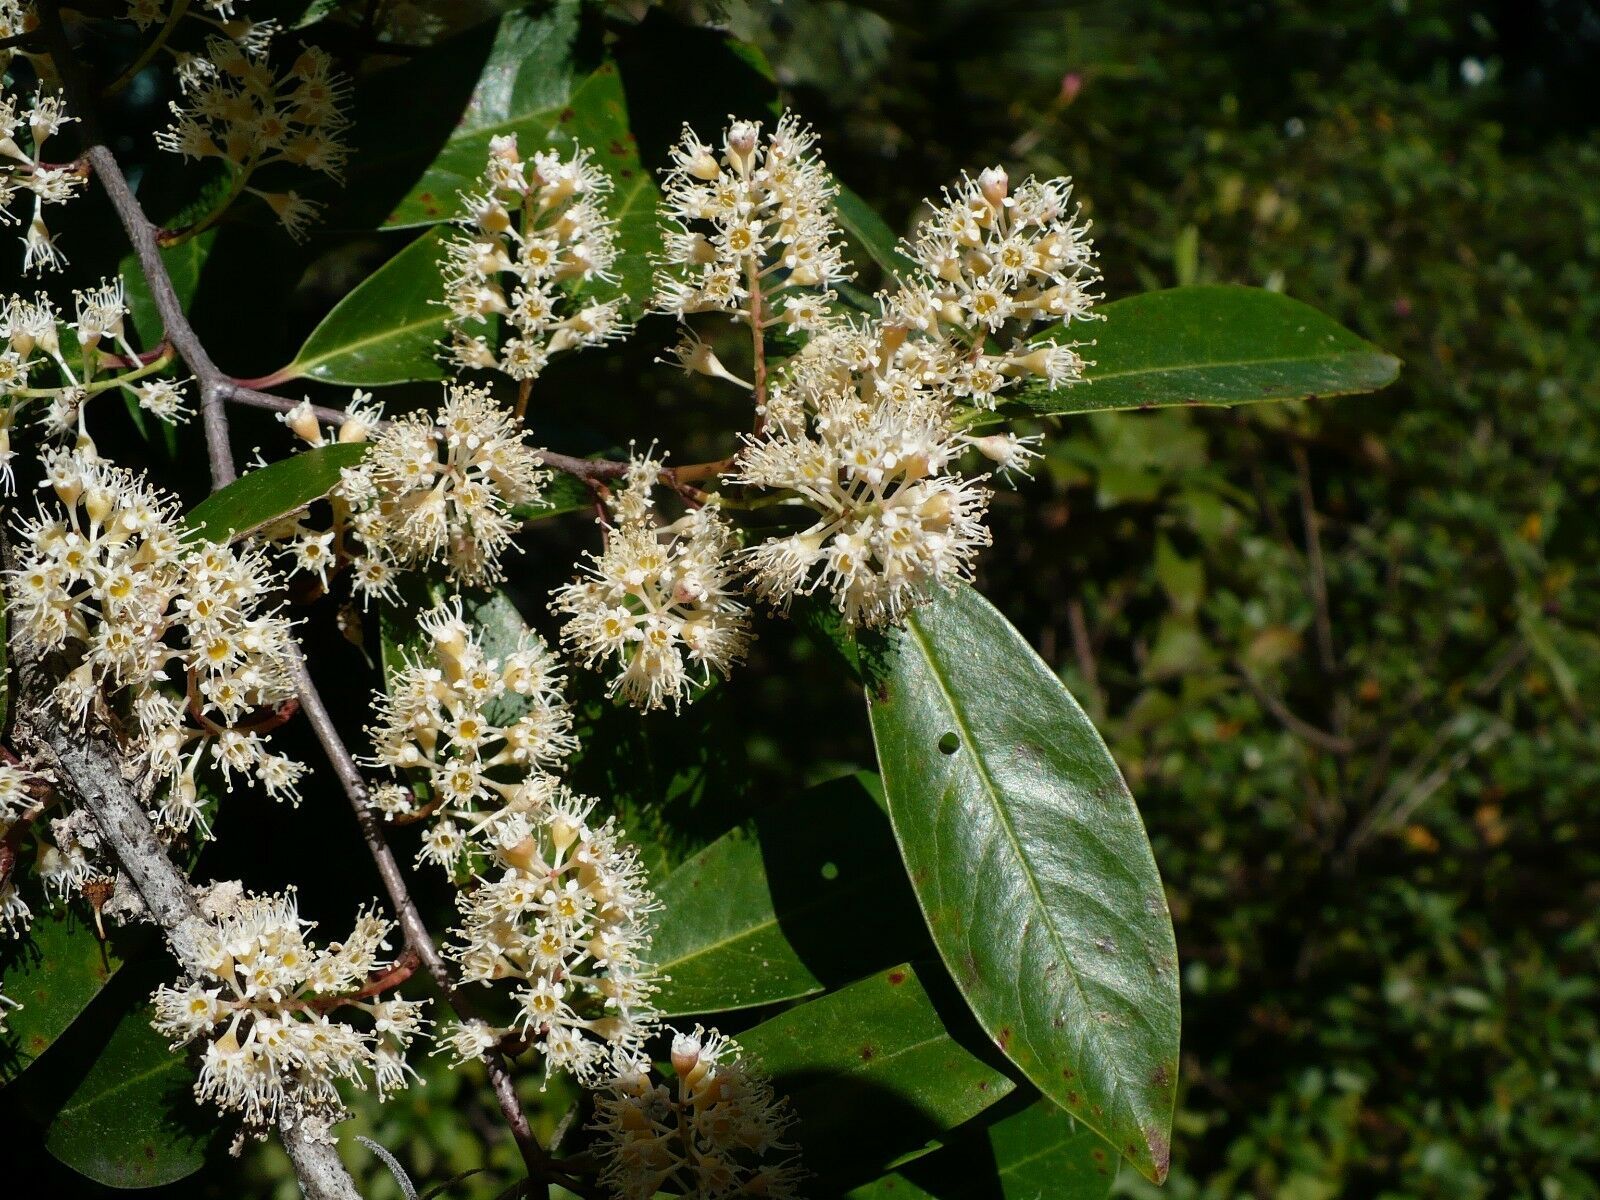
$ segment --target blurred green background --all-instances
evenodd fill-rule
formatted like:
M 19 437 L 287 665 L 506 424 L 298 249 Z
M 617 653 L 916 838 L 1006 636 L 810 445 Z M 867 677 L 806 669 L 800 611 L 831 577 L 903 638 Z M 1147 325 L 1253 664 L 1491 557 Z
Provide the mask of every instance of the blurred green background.
M 1066 422 L 1036 486 L 996 511 L 996 545 L 979 580 L 1096 716 L 1139 799 L 1171 899 L 1184 969 L 1184 1066 L 1171 1197 L 1535 1196 L 1553 1200 L 1600 1194 L 1600 1005 L 1597 990 L 1600 811 L 1596 723 L 1600 444 L 1600 8 L 1576 2 L 1127 3 L 791 4 L 735 24 L 762 42 L 844 178 L 901 224 L 919 196 L 966 165 L 1073 175 L 1094 222 L 1109 297 L 1177 283 L 1224 281 L 1277 287 L 1322 309 L 1406 361 L 1399 384 L 1375 396 L 1272 409 L 1106 416 Z M 1123 1171 L 1124 1191 L 1156 1193 Z
M 828 163 L 899 231 L 962 167 L 1073 175 L 1094 227 L 1109 298 L 1179 283 L 1234 282 L 1282 288 L 1406 360 L 1399 384 L 1371 397 L 1249 409 L 1103 415 L 1062 421 L 1032 484 L 997 499 L 979 585 L 1054 666 L 1102 728 L 1140 803 L 1168 890 L 1184 966 L 1183 1070 L 1169 1197 L 1214 1197 L 1600 1197 L 1600 738 L 1594 712 L 1600 674 L 1600 7 L 1576 0 L 1460 4 L 1440 0 L 1168 2 L 786 0 L 780 5 L 609 5 L 609 25 L 647 162 L 686 117 L 714 125 L 749 82 L 685 77 L 694 24 L 713 18 L 764 50 L 787 101 L 818 126 Z M 622 748 L 578 767 L 578 784 L 621 805 L 658 868 L 801 782 L 872 762 L 864 714 L 848 683 L 804 636 L 768 622 L 756 664 L 684 716 L 611 721 Z M 688 462 L 731 401 L 650 364 L 671 331 L 648 321 L 627 350 L 551 370 L 551 395 L 604 395 L 547 413 L 540 438 L 576 450 L 658 435 Z M 366 869 L 319 869 L 358 852 L 343 806 L 309 803 L 300 810 L 229 809 L 204 871 L 271 888 L 298 877 L 305 907 L 334 930 L 375 886 Z M 481 1087 L 433 1064 L 427 1086 L 357 1120 L 432 1184 L 507 1153 Z M 241 332 L 223 310 L 198 318 L 220 361 L 271 370 L 334 298 L 397 243 L 284 252 L 270 321 Z M 277 1150 L 217 1165 L 163 1195 L 295 1195 Z M 579 522 L 538 533 L 514 583 L 529 616 L 590 538 Z M 372 681 L 354 650 L 332 634 L 314 652 L 353 737 Z M 376 1200 L 399 1195 L 362 1150 L 350 1147 Z M 720 715 L 742 718 L 746 743 L 700 737 Z M 510 1177 L 465 1180 L 450 1196 L 493 1196 Z M 264 418 L 240 436 L 281 454 L 279 431 Z M 548 1131 L 566 1103 L 552 1094 L 538 1116 Z M 1124 1171 L 1122 1192 L 1157 1194 Z

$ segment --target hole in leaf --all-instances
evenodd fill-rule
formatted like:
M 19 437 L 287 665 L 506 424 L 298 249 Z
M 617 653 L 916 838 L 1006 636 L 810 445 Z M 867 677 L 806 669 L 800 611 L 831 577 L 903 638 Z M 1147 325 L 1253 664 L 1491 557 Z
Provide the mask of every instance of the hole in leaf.
M 960 740 L 957 734 L 952 731 L 943 734 L 939 739 L 937 744 L 940 751 L 945 754 L 954 754 L 960 746 Z

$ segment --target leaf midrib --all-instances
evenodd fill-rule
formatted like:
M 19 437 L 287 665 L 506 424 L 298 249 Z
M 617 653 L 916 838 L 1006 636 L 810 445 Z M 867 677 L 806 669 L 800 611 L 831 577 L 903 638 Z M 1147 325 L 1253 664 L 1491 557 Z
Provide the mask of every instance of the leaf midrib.
M 1367 359 L 1399 363 L 1395 358 L 1375 348 L 1371 350 L 1346 349 L 1322 356 L 1298 355 L 1263 358 L 1171 364 L 1129 369 L 1114 372 L 1091 374 L 1085 378 L 1088 383 L 1116 381 L 1148 375 L 1188 371 L 1192 372 L 1311 363 L 1328 363 L 1341 359 Z
M 105 1101 L 106 1098 L 151 1078 L 176 1069 L 185 1069 L 182 1058 L 169 1058 L 154 1066 L 137 1074 L 123 1077 L 115 1083 L 92 1096 L 72 1105 L 64 1106 L 60 1111 L 57 1117 L 64 1117 L 75 1114 L 81 1114 Z

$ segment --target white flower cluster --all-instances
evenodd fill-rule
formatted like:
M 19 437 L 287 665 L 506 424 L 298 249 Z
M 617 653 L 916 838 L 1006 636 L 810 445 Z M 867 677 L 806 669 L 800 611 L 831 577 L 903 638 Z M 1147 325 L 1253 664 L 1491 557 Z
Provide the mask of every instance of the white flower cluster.
M 796 1197 L 806 1175 L 784 1136 L 794 1121 L 786 1100 L 777 1097 L 768 1081 L 731 1041 L 697 1026 L 693 1033 L 675 1035 L 670 1055 L 676 1077 L 673 1085 L 654 1082 L 648 1058 L 618 1054 L 610 1076 L 596 1097 L 592 1129 L 598 1134 L 602 1184 L 620 1200 L 648 1200 L 662 1193 L 711 1198 L 758 1197 L 774 1200 Z
M 480 634 L 466 623 L 458 600 L 426 612 L 418 622 L 428 642 L 425 652 L 411 655 L 376 701 L 379 721 L 368 729 L 376 749 L 369 763 L 403 773 L 417 773 L 433 797 L 424 805 L 409 788 L 392 785 L 377 790 L 373 803 L 391 819 L 413 820 L 435 814 L 420 856 L 452 871 L 466 858 L 472 845 L 489 838 L 503 810 L 520 808 L 531 795 L 536 807 L 547 791 L 541 777 L 575 748 L 571 713 L 560 690 L 562 679 L 555 657 L 533 635 L 521 630 L 514 645 L 500 655 L 487 654 Z
M 491 583 L 502 577 L 500 560 L 519 524 L 512 507 L 539 504 L 546 474 L 511 414 L 496 404 L 485 388 L 450 384 L 438 413 L 406 413 L 384 426 L 361 464 L 345 470 L 333 494 L 335 513 L 334 537 L 353 563 L 355 590 L 365 598 L 391 594 L 396 568 L 415 569 L 439 560 L 454 582 L 471 587 Z
M 76 162 L 51 162 L 44 156 L 44 143 L 58 133 L 65 124 L 77 119 L 67 115 L 61 95 L 39 88 L 25 102 L 18 96 L 0 94 L 0 224 L 12 224 L 19 219 L 11 210 L 19 194 L 31 196 L 33 204 L 22 239 L 24 247 L 24 271 L 61 268 L 67 260 L 54 241 L 45 219 L 45 206 L 63 204 L 82 191 L 87 175 Z M 23 32 L 23 20 L 15 5 L 0 6 L 0 38 Z M 10 55 L 0 50 L 0 74 L 4 74 Z
M 169 379 L 147 377 L 166 366 L 163 358 L 146 364 L 128 341 L 126 323 L 129 313 L 121 278 L 73 293 L 76 319 L 65 323 L 49 297 L 41 292 L 30 300 L 18 295 L 0 297 L 0 480 L 8 492 L 14 489 L 10 432 L 19 411 L 29 404 L 49 400 L 41 420 L 48 436 L 63 437 L 82 431 L 83 407 L 93 396 L 121 388 L 145 410 L 167 422 L 179 422 L 186 414 L 181 384 Z M 54 375 L 54 383 L 47 385 L 36 377 L 41 370 Z
M 712 502 L 695 509 L 668 525 L 658 525 L 650 493 L 661 464 L 648 456 L 633 460 L 626 485 L 612 509 L 619 522 L 607 531 L 602 551 L 591 555 L 584 577 L 555 591 L 555 608 L 569 615 L 561 634 L 591 669 L 609 663 L 616 671 L 610 692 L 645 710 L 664 707 L 670 699 L 675 708 L 715 671 L 726 677 L 744 655 L 750 639 L 748 610 L 737 598 L 735 559 L 737 536 Z
M 518 1017 L 509 1028 L 494 1028 L 478 1020 L 452 1027 L 446 1041 L 466 1060 L 515 1037 L 539 1049 L 550 1072 L 566 1069 L 587 1075 L 608 1045 L 636 1046 L 650 1029 L 652 986 L 642 960 L 650 940 L 646 919 L 655 906 L 634 852 L 611 821 L 592 823 L 594 801 L 574 795 L 547 773 L 576 746 L 555 659 L 529 634 L 502 655 L 490 656 L 478 634 L 463 619 L 459 600 L 427 612 L 421 621 L 430 649 L 409 659 L 379 704 L 373 762 L 422 783 L 432 798 L 422 800 L 402 783 L 375 788 L 371 804 L 394 820 L 434 817 L 419 856 L 456 872 L 469 866 L 475 878 L 457 900 L 462 920 L 453 950 L 466 981 L 517 980 Z
M 10 223 L 16 219 L 9 209 L 20 191 L 33 197 L 33 210 L 22 239 L 24 246 L 24 270 L 59 269 L 67 261 L 52 237 L 44 217 L 45 206 L 66 203 L 82 189 L 86 176 L 76 163 L 51 164 L 42 157 L 42 144 L 72 118 L 66 115 L 60 96 L 37 91 L 26 109 L 20 109 L 12 96 L 0 97 L 0 179 L 0 223 Z M 17 136 L 25 130 L 32 151 L 24 150 Z
M 1071 183 L 1068 179 L 1028 180 L 1013 191 L 1005 170 L 995 167 L 966 178 L 922 221 L 905 251 L 919 269 L 895 292 L 883 298 L 885 322 L 935 344 L 912 348 L 923 369 L 924 382 L 937 382 L 959 398 L 992 410 L 1002 389 L 1024 378 L 1041 377 L 1054 387 L 1081 381 L 1084 363 L 1071 342 L 1032 344 L 1020 340 L 1042 326 L 1066 329 L 1072 322 L 1092 319 L 1093 287 L 1098 282 L 1088 228 L 1071 202 Z M 993 340 L 1006 343 L 1005 349 L 991 350 Z
M 789 113 L 763 138 L 760 122 L 735 121 L 725 130 L 719 147 L 712 148 L 686 125 L 665 180 L 664 211 L 668 220 L 662 269 L 657 276 L 656 308 L 681 316 L 706 311 L 741 313 L 758 325 L 780 320 L 797 329 L 816 328 L 823 310 L 815 293 L 849 277 L 832 208 L 836 188 L 814 151 L 816 135 Z M 759 297 L 755 313 L 750 311 L 752 299 Z
M 456 1026 L 445 1036 L 460 1058 L 472 1057 L 512 1036 L 540 1050 L 549 1073 L 568 1069 L 587 1082 L 605 1060 L 608 1046 L 635 1052 L 653 1027 L 653 986 L 643 959 L 650 942 L 648 915 L 656 906 L 633 847 L 625 843 L 612 818 L 595 825 L 591 820 L 596 801 L 575 795 L 547 776 L 533 778 L 486 828 L 494 864 L 475 887 L 457 897 L 462 920 L 451 955 L 460 962 L 462 979 L 486 984 L 511 978 L 518 1012 L 510 1028 L 498 1029 L 477 1021 Z
M 583 149 L 564 157 L 552 150 L 534 154 L 530 162 L 521 159 L 515 134 L 492 138 L 485 174 L 478 181 L 478 191 L 463 195 L 465 214 L 457 222 L 464 232 L 446 243 L 445 302 L 449 310 L 447 356 L 456 367 L 496 369 L 522 384 L 535 379 L 556 352 L 595 345 L 622 332 L 621 299 L 585 300 L 572 293 L 596 280 L 615 281 L 611 271 L 617 255 L 615 225 L 602 206 L 612 182 Z M 493 322 L 500 321 L 503 332 L 496 341 Z
M 340 180 L 349 152 L 342 138 L 349 122 L 341 107 L 349 86 L 345 78 L 333 70 L 331 57 L 319 48 L 305 48 L 280 78 L 268 62 L 265 47 L 246 45 L 224 38 L 210 38 L 206 44 L 205 69 L 188 74 L 189 93 L 183 104 L 171 103 L 175 121 L 155 137 L 161 148 L 195 160 L 217 159 L 230 164 L 234 173 L 232 196 L 245 189 L 264 200 L 292 237 L 301 238 L 320 207 L 294 190 L 279 192 L 247 187 L 247 181 L 262 169 L 281 163 L 306 168 Z
M 1025 471 L 1033 440 L 1010 433 L 970 434 L 971 410 L 992 411 L 1005 388 L 1030 377 L 1060 387 L 1080 380 L 1084 364 L 1074 342 L 1022 340 L 1047 324 L 1057 330 L 1092 316 L 1093 251 L 1065 180 L 1028 181 L 1013 192 L 1004 170 L 992 168 L 948 191 L 903 250 L 915 265 L 897 290 L 879 296 L 881 315 L 850 320 L 834 314 L 826 287 L 844 276 L 831 212 L 834 190 L 809 134 L 786 114 L 764 145 L 754 122 L 732 123 L 717 152 L 686 129 L 667 177 L 666 265 L 658 279 L 658 306 L 679 316 L 708 309 L 736 313 L 754 326 L 758 382 L 749 385 L 726 370 L 706 345 L 691 338 L 678 351 L 684 367 L 756 390 L 757 424 L 724 477 L 729 482 L 815 511 L 809 525 L 750 548 L 743 558 L 755 593 L 784 609 L 796 595 L 825 590 L 851 625 L 879 626 L 900 620 L 941 586 L 970 578 L 976 554 L 992 540 L 983 522 L 990 494 L 986 475 L 964 477 L 961 462 L 974 449 L 1004 472 Z M 781 322 L 807 335 L 806 344 L 765 383 L 761 329 Z M 586 623 L 568 625 L 592 661 L 625 624 L 592 601 Z
M 766 328 L 780 323 L 796 333 L 818 331 L 828 324 L 832 285 L 850 277 L 832 207 L 837 189 L 815 151 L 816 135 L 787 112 L 763 142 L 760 123 L 734 120 L 723 133 L 720 148 L 711 147 L 686 125 L 666 177 L 664 254 L 657 280 L 656 308 L 680 316 L 706 311 L 729 312 L 750 325 L 759 351 Z M 708 346 L 690 332 L 675 352 L 683 368 L 732 382 L 749 390 L 757 387 L 728 372 Z
M 785 607 L 794 595 L 825 587 L 848 623 L 877 626 L 900 620 L 908 609 L 926 600 L 936 586 L 969 577 L 977 550 L 991 541 L 983 520 L 989 492 L 981 483 L 960 476 L 956 463 L 968 443 L 953 427 L 949 393 L 922 383 L 919 373 L 892 365 L 898 332 L 871 324 L 834 326 L 817 336 L 787 366 L 785 378 L 774 391 L 764 434 L 746 439 L 733 479 L 746 486 L 791 491 L 818 515 L 810 527 L 752 548 L 748 559 L 756 591 L 768 600 Z
M 392 925 L 369 911 L 361 913 L 349 937 L 322 950 L 308 944 L 294 895 L 246 895 L 234 884 L 214 886 L 203 903 L 204 918 L 193 918 L 174 931 L 170 943 L 187 976 L 176 986 L 162 986 L 154 995 L 156 1029 L 172 1039 L 173 1048 L 200 1040 L 205 1043 L 196 1097 L 242 1116 L 248 1128 L 259 1132 L 288 1110 L 295 1118 L 336 1116 L 343 1112 L 336 1085 L 341 1079 L 364 1089 L 370 1076 L 381 1096 L 407 1085 L 406 1048 L 422 1028 L 421 1004 L 387 993 L 408 971 L 381 957 Z M 364 1013 L 368 1027 L 332 1019 Z
M 11 622 L 22 644 L 68 655 L 64 676 L 52 695 L 64 718 L 76 724 L 110 705 L 132 724 L 154 779 L 173 783 L 156 801 L 157 823 L 174 832 L 205 826 L 196 775 L 207 747 L 231 788 L 235 772 L 253 778 L 274 797 L 295 800 L 304 765 L 270 751 L 266 737 L 252 728 L 295 694 L 293 640 L 288 620 L 271 603 L 278 581 L 261 553 L 212 544 L 189 545 L 182 540 L 174 499 L 150 487 L 136 474 L 100 460 L 91 444 L 45 456 L 47 480 L 65 511 L 18 522 L 21 550 L 8 582 Z

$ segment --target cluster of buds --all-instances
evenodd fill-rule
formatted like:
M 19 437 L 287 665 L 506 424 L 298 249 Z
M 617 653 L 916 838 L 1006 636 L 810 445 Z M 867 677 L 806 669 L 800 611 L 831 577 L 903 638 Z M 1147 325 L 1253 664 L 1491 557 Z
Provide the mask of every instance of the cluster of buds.
M 773 1200 L 796 1196 L 806 1175 L 785 1136 L 794 1119 L 786 1103 L 732 1041 L 697 1026 L 692 1034 L 675 1034 L 670 1051 L 675 1080 L 656 1083 L 648 1058 L 619 1054 L 595 1102 L 594 1129 L 603 1165 L 601 1181 L 618 1200 L 648 1200 L 661 1194 L 697 1197 L 756 1197 Z
M 370 1077 L 381 1096 L 407 1085 L 406 1049 L 422 1028 L 421 1005 L 389 993 L 410 974 L 411 966 L 382 957 L 392 925 L 369 911 L 361 913 L 350 936 L 322 950 L 308 944 L 294 894 L 246 895 L 238 884 L 214 885 L 202 899 L 202 914 L 181 924 L 169 939 L 185 975 L 178 986 L 163 986 L 154 993 L 155 1027 L 177 1046 L 205 1042 L 195 1096 L 243 1117 L 247 1128 L 260 1133 L 280 1117 L 331 1119 L 344 1112 L 336 1086 L 342 1080 L 364 1089 Z M 335 1015 L 362 1019 L 361 1025 L 333 1019 Z
M 16 96 L 0 95 L 0 224 L 12 224 L 20 219 L 10 211 L 20 192 L 31 196 L 33 204 L 22 239 L 24 247 L 24 271 L 59 269 L 66 261 L 47 227 L 44 212 L 46 206 L 66 203 L 82 189 L 87 175 L 77 162 L 53 163 L 45 159 L 43 145 L 74 117 L 67 116 L 61 95 L 37 89 L 24 105 Z M 0 13 L 0 38 L 8 27 L 22 22 Z M 0 61 L 0 73 L 6 64 Z
M 463 232 L 446 243 L 445 303 L 449 311 L 447 357 L 457 368 L 497 370 L 524 385 L 539 376 L 554 353 L 597 344 L 622 333 L 621 300 L 586 298 L 576 293 L 597 281 L 615 282 L 611 270 L 617 255 L 615 224 L 602 206 L 612 182 L 583 149 L 564 157 L 552 150 L 534 154 L 530 162 L 521 159 L 515 134 L 491 140 L 487 167 L 476 192 L 463 195 L 465 213 L 457 222 Z M 498 337 L 491 323 L 501 324 Z
M 763 138 L 759 122 L 735 121 L 724 131 L 720 147 L 709 147 L 688 126 L 674 149 L 665 185 L 665 253 L 657 281 L 656 308 L 677 315 L 711 311 L 739 314 L 758 327 L 781 322 L 800 331 L 818 327 L 825 311 L 826 288 L 849 277 L 833 212 L 836 188 L 815 152 L 815 134 L 789 113 Z M 687 366 L 696 346 L 691 342 L 685 352 Z
M 609 692 L 645 710 L 664 707 L 670 699 L 675 708 L 716 671 L 725 677 L 744 656 L 750 637 L 747 608 L 739 601 L 735 575 L 736 535 L 713 502 L 692 509 L 671 524 L 659 524 L 650 494 L 661 464 L 648 456 L 633 460 L 626 484 L 612 506 L 617 523 L 607 531 L 602 552 L 591 555 L 583 577 L 555 591 L 555 607 L 569 616 L 561 635 L 591 669 L 609 665 L 615 672 Z
M 431 795 L 425 802 L 410 788 L 395 783 L 375 790 L 372 803 L 391 820 L 414 821 L 429 815 L 436 817 L 425 835 L 421 857 L 451 870 L 468 858 L 471 845 L 481 844 L 504 811 L 519 811 L 531 795 L 543 799 L 543 775 L 575 748 L 571 712 L 561 692 L 562 678 L 555 658 L 535 636 L 519 630 L 515 643 L 499 654 L 488 654 L 481 637 L 463 618 L 459 600 L 423 614 L 419 623 L 427 644 L 422 652 L 409 655 L 389 683 L 387 694 L 376 697 L 379 719 L 369 730 L 375 749 L 370 764 L 417 777 Z
M 233 169 L 233 181 L 228 199 L 247 189 L 265 202 L 292 237 L 300 238 L 320 207 L 295 191 L 265 191 L 246 185 L 259 171 L 280 164 L 306 168 L 340 180 L 349 153 L 342 137 L 349 123 L 341 108 L 348 82 L 333 70 L 330 56 L 318 48 L 305 48 L 281 77 L 273 69 L 263 48 L 252 48 L 226 38 L 210 38 L 204 55 L 211 69 L 193 74 L 185 103 L 172 102 L 174 122 L 156 135 L 158 146 L 189 159 L 220 159 Z
M 168 831 L 206 830 L 196 774 L 207 749 L 231 788 L 235 773 L 252 777 L 274 797 L 295 800 L 304 765 L 271 751 L 259 727 L 277 720 L 276 708 L 295 695 L 295 649 L 289 622 L 272 604 L 279 582 L 260 552 L 240 552 L 219 544 L 186 544 L 177 521 L 175 499 L 152 488 L 132 471 L 111 466 L 95 454 L 91 443 L 45 456 L 47 482 L 63 509 L 19 522 L 20 554 L 9 579 L 10 618 L 21 644 L 67 656 L 65 673 L 52 696 L 65 719 L 81 724 L 93 709 L 132 723 L 154 779 L 172 783 L 157 800 L 156 819 Z
M 513 1039 L 539 1051 L 549 1075 L 565 1069 L 589 1082 L 612 1048 L 636 1053 L 654 1024 L 653 985 L 643 959 L 650 942 L 648 916 L 656 907 L 635 851 L 609 817 L 602 825 L 591 822 L 595 801 L 576 795 L 546 776 L 531 781 L 486 827 L 493 867 L 457 900 L 462 920 L 450 953 L 459 961 L 463 980 L 487 984 L 513 979 L 517 1015 L 507 1029 L 478 1021 L 462 1023 L 446 1033 L 447 1042 L 463 1060 Z

